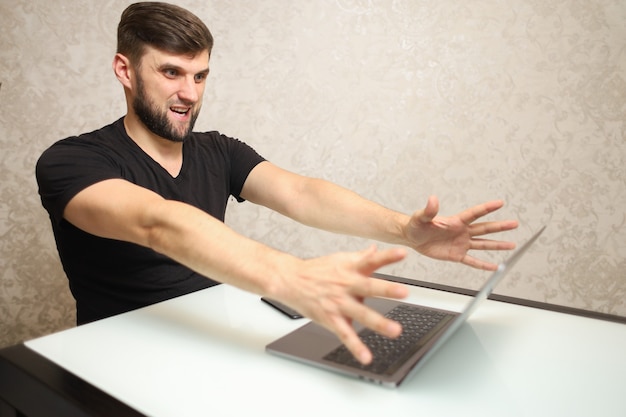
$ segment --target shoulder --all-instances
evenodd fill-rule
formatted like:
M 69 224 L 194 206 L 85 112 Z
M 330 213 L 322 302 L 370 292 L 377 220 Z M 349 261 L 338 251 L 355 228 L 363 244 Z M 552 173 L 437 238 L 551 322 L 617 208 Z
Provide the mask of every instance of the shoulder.
M 106 148 L 114 147 L 119 140 L 123 135 L 120 130 L 119 121 L 113 123 L 93 131 L 85 133 L 75 136 L 71 136 L 60 140 L 51 145 L 44 153 L 44 154 L 60 150 L 72 149 L 70 150 Z
M 120 120 L 96 130 L 75 136 L 71 136 L 57 141 L 44 151 L 39 159 L 40 163 L 47 160 L 66 159 L 72 159 L 77 164 L 81 158 L 100 158 L 104 157 L 109 158 L 118 158 L 125 148 L 131 145 L 124 138 L 123 125 Z
M 218 131 L 209 131 L 205 132 L 193 132 L 189 142 L 199 145 L 197 146 L 209 147 L 228 146 L 235 142 L 243 143 L 237 139 L 228 136 L 223 134 Z
M 188 143 L 190 149 L 194 149 L 198 152 L 208 152 L 213 154 L 216 152 L 229 155 L 244 153 L 256 153 L 256 151 L 248 144 L 238 139 L 223 134 L 217 131 L 209 131 L 207 132 L 194 132 Z
M 55 180 L 63 179 L 65 181 L 72 177 L 87 176 L 107 177 L 118 176 L 127 151 L 123 136 L 116 122 L 97 130 L 77 136 L 72 136 L 58 141 L 52 145 L 41 154 L 37 161 L 35 170 L 38 181 L 46 179 Z

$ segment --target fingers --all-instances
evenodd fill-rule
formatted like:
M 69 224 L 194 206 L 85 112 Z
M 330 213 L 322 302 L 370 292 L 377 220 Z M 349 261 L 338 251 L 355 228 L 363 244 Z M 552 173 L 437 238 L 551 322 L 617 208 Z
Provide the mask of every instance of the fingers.
M 515 248 L 515 243 L 485 239 L 477 239 L 476 236 L 480 236 L 512 230 L 518 227 L 518 222 L 514 220 L 481 222 L 482 223 L 473 223 L 478 219 L 488 214 L 501 208 L 505 204 L 500 200 L 496 200 L 475 206 L 460 213 L 458 218 L 469 227 L 470 243 L 469 249 L 474 250 L 510 250 Z M 473 265 L 477 262 L 481 263 L 480 261 L 472 260 L 464 263 L 469 265 Z M 490 265 L 489 270 L 494 265 L 487 263 L 485 264 Z M 486 269 L 482 267 L 478 269 Z
M 517 245 L 513 242 L 484 239 L 472 238 L 470 241 L 470 245 L 469 250 L 484 250 L 489 251 L 510 250 L 514 249 Z
M 408 294 L 408 288 L 404 285 L 397 283 L 369 277 L 373 272 L 382 266 L 405 259 L 406 251 L 400 248 L 379 251 L 373 246 L 361 253 L 361 258 L 356 264 L 356 268 L 364 277 L 358 280 L 351 288 L 352 296 L 338 308 L 342 316 L 336 323 L 334 331 L 357 360 L 364 364 L 370 363 L 372 359 L 371 352 L 358 336 L 351 324 L 355 321 L 368 328 L 385 336 L 393 338 L 399 336 L 402 330 L 398 323 L 387 318 L 364 304 L 363 299 L 370 297 L 405 298 Z
M 404 259 L 407 251 L 403 248 L 396 248 L 379 251 L 374 245 L 367 249 L 359 252 L 333 254 L 326 257 L 307 260 L 304 267 L 299 268 L 301 277 L 306 278 L 298 282 L 288 281 L 296 288 L 286 292 L 293 296 L 296 291 L 302 296 L 292 300 L 295 308 L 337 335 L 357 360 L 365 364 L 371 362 L 372 356 L 369 350 L 358 337 L 352 323 L 357 322 L 364 326 L 389 337 L 397 337 L 401 332 L 401 326 L 365 305 L 364 300 L 371 297 L 402 298 L 408 296 L 408 289 L 405 285 L 371 277 L 372 273 L 381 267 Z
M 473 268 L 488 271 L 494 271 L 498 268 L 498 264 L 480 260 L 471 256 L 467 255 L 461 260 L 461 264 L 462 263 Z
M 513 220 L 501 221 L 493 221 L 474 224 L 475 221 L 503 207 L 504 203 L 502 200 L 493 200 L 464 210 L 456 216 L 462 223 L 470 227 L 470 232 L 471 236 L 477 236 L 511 230 L 518 227 L 518 222 Z M 412 221 L 415 223 L 425 223 L 432 222 L 437 215 L 439 210 L 439 203 L 436 196 L 430 196 L 426 208 L 413 214 Z
M 470 241 L 469 250 L 485 250 L 489 251 L 498 250 L 513 250 L 517 245 L 513 242 L 476 238 L 476 236 L 480 236 L 495 233 L 512 230 L 518 227 L 518 222 L 513 220 L 507 221 L 498 221 L 473 224 L 469 226 Z
M 400 299 L 404 298 L 408 296 L 408 288 L 402 284 L 369 277 L 358 281 L 355 286 L 353 286 L 351 290 L 353 295 L 362 299 L 370 297 L 380 297 Z M 363 323 L 359 317 L 358 321 Z
M 479 223 L 471 224 L 469 228 L 469 232 L 472 237 L 512 230 L 518 227 L 518 222 L 514 220 L 508 220 L 506 221 L 495 221 Z
M 394 248 L 386 250 L 378 251 L 374 244 L 364 251 L 360 252 L 362 254 L 362 258 L 357 262 L 356 266 L 358 271 L 367 276 L 371 275 L 375 271 L 380 268 L 387 265 L 398 262 L 405 258 L 407 254 L 406 250 L 402 248 Z
M 368 278 L 364 280 L 358 280 L 356 285 L 353 289 L 355 295 L 362 298 L 373 297 L 403 298 L 408 295 L 408 289 L 403 285 L 392 282 L 368 277 L 380 267 L 397 262 L 405 258 L 407 254 L 406 250 L 402 248 L 395 248 L 381 251 L 377 251 L 374 245 L 367 250 L 361 253 L 365 254 L 356 264 L 357 271 Z
M 366 327 L 371 329 L 387 337 L 394 338 L 399 336 L 402 331 L 400 324 L 384 317 L 375 311 L 361 304 L 353 304 L 345 308 L 344 313 L 346 316 L 359 317 L 359 322 Z M 342 342 L 358 361 L 365 365 L 369 364 L 373 358 L 371 352 L 367 346 L 363 343 L 354 329 L 347 320 L 338 324 L 336 333 Z
M 500 200 L 495 200 L 474 206 L 461 212 L 458 216 L 464 223 L 469 225 L 474 222 L 478 219 L 501 208 L 504 204 L 504 202 Z
M 364 365 L 368 365 L 373 359 L 372 353 L 366 345 L 360 339 L 352 326 L 348 322 L 343 322 L 339 325 L 337 325 L 335 329 L 333 329 L 340 340 L 358 361 Z

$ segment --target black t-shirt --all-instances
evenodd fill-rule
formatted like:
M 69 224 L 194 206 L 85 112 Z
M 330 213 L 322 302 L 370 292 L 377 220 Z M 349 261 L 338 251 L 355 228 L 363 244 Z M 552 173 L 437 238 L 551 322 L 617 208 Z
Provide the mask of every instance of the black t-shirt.
M 122 118 L 114 123 L 96 131 L 59 141 L 44 152 L 37 163 L 36 174 L 43 206 L 49 213 L 58 251 L 77 306 L 77 320 L 79 324 L 107 317 L 215 285 L 215 282 L 150 249 L 131 243 L 94 236 L 75 227 L 63 218 L 64 207 L 80 191 L 93 184 L 107 179 L 120 178 L 154 191 L 166 199 L 181 201 L 194 206 L 223 221 L 228 200 L 231 195 L 239 201 L 244 201 L 239 195 L 249 172 L 264 159 L 245 143 L 215 132 L 195 133 L 183 144 L 183 164 L 179 174 L 175 179 L 160 165 L 139 148 L 126 133 Z

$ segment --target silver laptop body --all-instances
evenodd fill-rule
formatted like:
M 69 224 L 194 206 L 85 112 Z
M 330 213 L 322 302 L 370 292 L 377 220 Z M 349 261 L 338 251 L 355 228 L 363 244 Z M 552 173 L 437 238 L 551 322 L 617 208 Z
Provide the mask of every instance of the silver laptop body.
M 482 301 L 490 295 L 495 287 L 535 241 L 544 230 L 545 225 L 521 247 L 514 252 L 509 258 L 502 262 L 478 292 L 460 313 L 405 303 L 400 301 L 380 298 L 366 299 L 366 304 L 384 315 L 401 305 L 415 307 L 437 313 L 443 313 L 444 319 L 431 329 L 419 341 L 408 356 L 404 356 L 401 362 L 396 363 L 385 372 L 373 371 L 374 366 L 361 366 L 352 358 L 345 364 L 337 363 L 337 359 L 330 359 L 341 355 L 335 353 L 346 349 L 334 334 L 317 324 L 310 322 L 267 345 L 266 350 L 270 353 L 375 383 L 391 387 L 396 387 L 415 374 L 450 337 L 455 333 Z M 362 326 L 355 324 L 356 332 L 363 330 Z M 377 355 L 373 351 L 375 363 Z

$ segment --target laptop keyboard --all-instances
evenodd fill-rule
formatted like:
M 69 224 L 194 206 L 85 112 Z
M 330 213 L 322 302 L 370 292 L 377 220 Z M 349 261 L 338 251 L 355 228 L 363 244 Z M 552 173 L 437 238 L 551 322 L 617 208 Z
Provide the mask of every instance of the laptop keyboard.
M 364 329 L 359 332 L 359 337 L 370 349 L 373 355 L 373 361 L 368 365 L 361 365 L 343 344 L 325 356 L 325 360 L 361 369 L 377 374 L 391 375 L 413 354 L 423 347 L 428 341 L 434 329 L 438 329 L 450 320 L 454 315 L 421 307 L 401 304 L 389 311 L 385 316 L 400 323 L 403 329 L 402 333 L 398 338 L 392 339 L 381 335 L 369 329 Z

